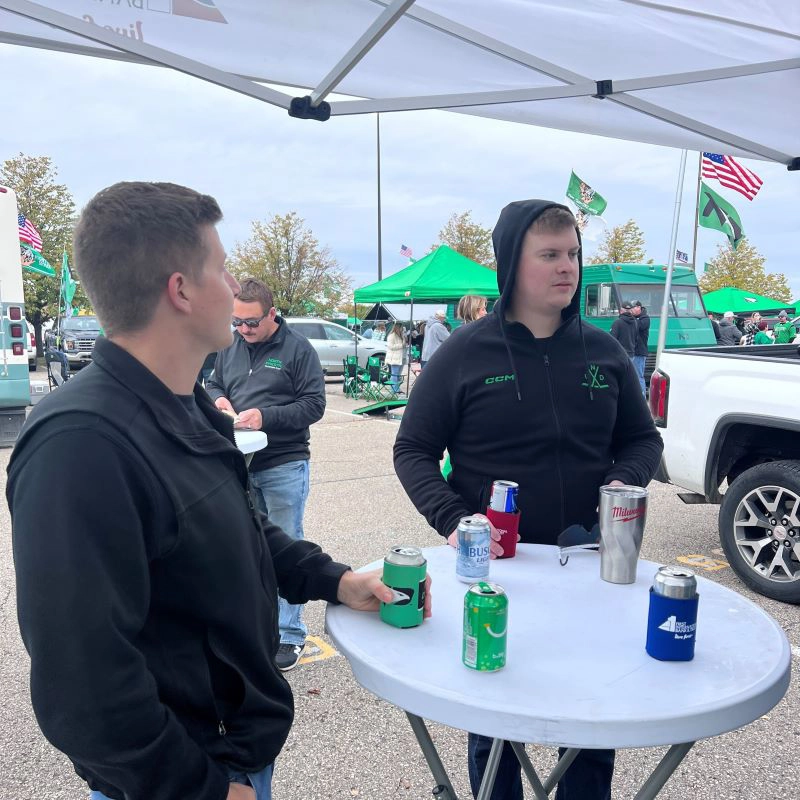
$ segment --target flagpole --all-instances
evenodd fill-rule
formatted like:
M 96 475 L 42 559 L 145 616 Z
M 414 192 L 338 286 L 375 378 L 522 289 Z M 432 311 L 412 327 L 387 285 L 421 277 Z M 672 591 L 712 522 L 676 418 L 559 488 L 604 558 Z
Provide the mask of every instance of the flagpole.
M 696 276 L 697 273 L 697 265 L 696 261 L 698 229 L 699 225 L 699 203 L 701 187 L 702 152 L 698 152 L 698 159 L 697 180 L 696 193 L 696 201 L 694 223 L 692 259 L 692 267 Z
M 380 133 L 380 114 L 376 113 L 376 141 L 377 163 L 377 235 L 378 257 L 377 266 L 378 264 L 378 281 L 382 280 L 382 225 L 381 202 L 381 156 Z
M 671 234 L 666 278 L 660 320 L 656 358 L 656 370 L 659 366 L 661 357 L 665 345 L 671 296 L 671 289 L 681 204 L 687 156 L 687 149 L 682 149 L 676 192 L 672 230 Z

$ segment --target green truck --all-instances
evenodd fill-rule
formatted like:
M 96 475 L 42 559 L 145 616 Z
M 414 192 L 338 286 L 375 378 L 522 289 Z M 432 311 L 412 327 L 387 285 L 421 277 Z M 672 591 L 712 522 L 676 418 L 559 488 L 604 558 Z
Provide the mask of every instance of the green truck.
M 654 368 L 665 282 L 668 267 L 656 264 L 620 264 L 584 265 L 580 302 L 580 313 L 587 322 L 609 332 L 613 322 L 618 316 L 622 303 L 639 301 L 646 308 L 651 320 L 649 336 L 649 354 L 646 364 L 645 374 L 648 379 Z M 696 274 L 691 268 L 675 266 L 673 272 L 668 324 L 665 347 L 670 349 L 715 346 L 717 342 L 697 282 Z

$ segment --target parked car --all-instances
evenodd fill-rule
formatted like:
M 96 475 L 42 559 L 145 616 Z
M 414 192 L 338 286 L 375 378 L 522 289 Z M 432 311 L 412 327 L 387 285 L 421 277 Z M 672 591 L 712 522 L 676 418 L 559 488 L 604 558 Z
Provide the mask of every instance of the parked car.
M 344 373 L 343 363 L 346 356 L 358 354 L 359 366 L 366 367 L 369 356 L 376 356 L 383 360 L 386 354 L 386 343 L 363 338 L 343 326 L 317 318 L 283 318 L 289 327 L 307 338 L 318 354 L 324 373 L 328 375 L 340 375 Z
M 28 332 L 27 341 L 27 350 L 29 370 L 32 372 L 36 370 L 37 366 L 37 359 L 35 334 L 33 326 L 30 322 L 26 320 L 27 332 Z
M 720 539 L 728 562 L 741 579 L 756 592 L 787 603 L 800 604 L 800 409 L 794 396 L 800 365 L 800 347 L 790 344 L 664 351 L 650 384 L 650 408 L 664 442 L 662 464 L 656 479 L 688 490 L 678 495 L 684 502 L 720 504 L 718 523 Z
M 91 315 L 80 315 L 61 320 L 60 337 L 61 348 L 66 354 L 69 362 L 70 370 L 77 370 L 91 362 L 93 348 L 96 340 L 101 333 L 101 329 L 98 317 Z

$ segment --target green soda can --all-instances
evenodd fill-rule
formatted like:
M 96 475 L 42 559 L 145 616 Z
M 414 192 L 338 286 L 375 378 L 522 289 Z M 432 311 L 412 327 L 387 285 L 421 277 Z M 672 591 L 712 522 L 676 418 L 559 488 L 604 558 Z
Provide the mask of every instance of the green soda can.
M 464 665 L 474 670 L 488 672 L 500 670 L 505 667 L 508 613 L 508 598 L 503 588 L 497 584 L 488 582 L 480 582 L 470 586 L 465 596 L 464 605 L 464 627 L 462 657 Z
M 417 626 L 423 623 L 426 586 L 425 586 L 427 562 L 419 548 L 400 546 L 390 548 L 389 554 L 385 555 L 382 582 L 392 590 L 395 598 L 392 603 L 380 603 L 380 617 L 385 623 L 400 628 L 408 628 Z

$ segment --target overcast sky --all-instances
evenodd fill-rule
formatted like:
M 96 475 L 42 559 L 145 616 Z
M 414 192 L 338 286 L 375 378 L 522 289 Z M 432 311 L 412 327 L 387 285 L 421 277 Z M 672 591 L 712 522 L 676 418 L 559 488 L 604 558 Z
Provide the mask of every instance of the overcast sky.
M 375 116 L 334 118 L 326 123 L 290 119 L 282 110 L 169 70 L 0 44 L 0 161 L 22 153 L 50 156 L 79 207 L 101 188 L 120 180 L 162 180 L 178 182 L 216 196 L 226 216 L 220 230 L 226 249 L 248 237 L 251 221 L 295 210 L 352 277 L 355 287 L 377 280 L 377 214 Z M 439 112 L 411 112 L 381 115 L 383 268 L 385 277 L 408 263 L 398 253 L 401 243 L 423 256 L 453 212 L 472 211 L 474 220 L 492 228 L 503 205 L 513 200 L 535 197 L 563 201 L 571 169 L 609 201 L 604 220 L 610 228 L 633 218 L 644 232 L 648 258 L 667 260 L 680 150 Z M 710 186 L 735 205 L 751 243 L 766 257 L 766 270 L 786 273 L 795 298 L 800 295 L 799 222 L 800 174 L 777 164 L 743 160 L 765 183 L 753 202 L 711 180 Z M 689 152 L 677 248 L 691 254 L 698 154 Z M 698 264 L 714 257 L 723 235 L 701 228 L 698 237 Z M 593 221 L 585 237 L 585 254 L 592 255 L 605 228 Z

